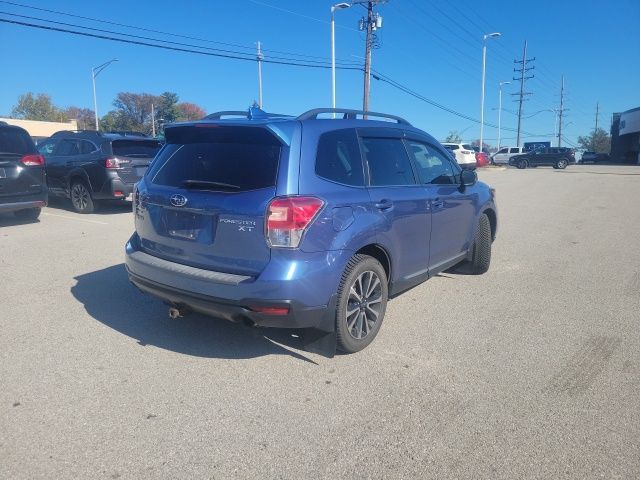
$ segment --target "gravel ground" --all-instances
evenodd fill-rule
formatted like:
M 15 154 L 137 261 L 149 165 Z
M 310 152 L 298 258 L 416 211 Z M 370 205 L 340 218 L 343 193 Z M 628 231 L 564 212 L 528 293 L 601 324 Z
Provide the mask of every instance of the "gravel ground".
M 133 229 L 128 206 L 114 206 L 92 215 L 76 215 L 59 202 L 44 210 L 38 224 L 19 224 L 9 215 L 0 216 L 0 267 L 3 295 L 0 328 L 0 478 L 246 479 L 362 478 L 640 478 L 640 210 L 640 167 L 572 166 L 563 172 L 550 169 L 485 169 L 479 177 L 497 188 L 500 223 L 490 272 L 480 277 L 445 273 L 390 302 L 385 323 L 376 341 L 362 353 L 330 359 L 304 352 L 291 332 L 254 329 L 196 315 L 177 321 L 168 319 L 166 306 L 134 289 L 128 282 L 123 263 L 123 245 Z

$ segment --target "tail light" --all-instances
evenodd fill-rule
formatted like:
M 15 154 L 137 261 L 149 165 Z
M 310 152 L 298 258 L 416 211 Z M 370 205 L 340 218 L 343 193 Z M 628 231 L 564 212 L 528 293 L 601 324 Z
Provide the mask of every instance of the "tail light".
M 470 154 L 475 153 L 474 151 L 464 150 L 462 150 L 461 153 L 464 154 Z
M 105 159 L 105 167 L 108 169 L 117 169 L 122 168 L 121 163 L 118 158 L 112 157 L 110 157 Z
M 278 198 L 271 201 L 267 209 L 266 230 L 267 239 L 271 247 L 285 247 L 294 248 L 298 247 L 305 231 L 312 222 L 324 204 L 322 200 L 315 197 L 299 196 L 294 196 L 290 197 Z
M 38 154 L 34 154 L 30 155 L 26 155 L 21 158 L 21 163 L 26 166 L 42 166 L 45 164 L 45 160 L 43 156 Z

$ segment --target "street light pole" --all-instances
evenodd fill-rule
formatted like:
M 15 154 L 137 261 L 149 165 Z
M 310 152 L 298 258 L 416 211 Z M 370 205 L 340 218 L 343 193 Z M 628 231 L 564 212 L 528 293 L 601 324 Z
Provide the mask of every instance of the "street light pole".
M 336 107 L 336 78 L 335 55 L 335 11 L 338 9 L 345 9 L 350 7 L 351 5 L 347 3 L 343 2 L 331 6 L 331 62 L 332 84 L 332 108 L 335 109 Z M 333 114 L 333 118 L 337 118 L 335 112 Z
M 492 38 L 496 38 L 502 35 L 498 32 L 493 33 L 485 34 L 483 37 L 482 64 L 482 78 L 481 97 L 480 132 L 480 143 L 479 147 L 481 152 L 483 151 L 483 139 L 484 117 L 484 108 L 485 86 L 485 77 L 486 55 L 486 40 Z
M 93 90 L 94 108 L 96 131 L 99 131 L 99 119 L 97 105 L 96 85 L 95 80 L 98 74 L 106 68 L 112 63 L 119 60 L 115 58 L 111 60 L 100 65 L 96 67 L 92 68 L 92 80 Z
M 498 120 L 498 142 L 497 140 L 498 146 L 497 145 L 499 151 L 500 150 L 501 144 L 501 123 L 502 101 L 502 86 L 511 83 L 510 81 L 502 81 L 500 82 L 499 83 L 499 97 Z

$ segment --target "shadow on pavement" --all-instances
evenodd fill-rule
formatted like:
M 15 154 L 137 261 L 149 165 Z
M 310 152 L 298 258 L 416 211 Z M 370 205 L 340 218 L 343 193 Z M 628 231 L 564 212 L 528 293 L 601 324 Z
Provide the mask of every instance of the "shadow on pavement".
M 17 217 L 12 213 L 0 213 L 0 227 L 9 226 L 23 225 L 39 223 L 41 221 L 38 219 L 35 220 L 31 219 L 24 219 Z
M 137 340 L 141 346 L 151 345 L 183 354 L 211 358 L 244 359 L 276 354 L 281 355 L 289 355 L 301 360 L 315 363 L 310 359 L 285 347 L 300 349 L 302 345 L 300 338 L 292 337 L 296 330 L 253 328 L 223 320 L 192 314 L 174 321 L 168 317 L 168 307 L 159 300 L 138 291 L 129 281 L 124 264 L 120 264 L 76 277 L 77 284 L 70 289 L 73 296 L 84 305 L 87 312 L 96 320 L 121 333 Z
M 126 213 L 131 213 L 132 209 L 132 205 L 130 201 L 122 200 L 107 200 L 105 201 L 97 201 L 96 204 L 95 210 L 92 214 L 102 215 L 106 215 Z M 48 206 L 55 209 L 62 210 L 79 215 L 73 208 L 70 200 L 62 197 L 49 196 Z

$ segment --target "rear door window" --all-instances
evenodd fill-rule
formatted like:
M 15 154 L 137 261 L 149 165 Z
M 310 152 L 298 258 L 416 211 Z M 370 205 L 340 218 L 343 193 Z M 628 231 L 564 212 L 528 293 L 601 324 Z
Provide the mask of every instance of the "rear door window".
M 357 135 L 355 129 L 346 129 L 328 132 L 323 134 L 319 138 L 315 170 L 317 175 L 323 178 L 340 183 L 353 186 L 364 186 L 364 180 L 362 160 L 359 148 Z
M 81 153 L 84 154 L 88 154 L 93 152 L 97 150 L 96 146 L 91 142 L 86 140 L 82 140 L 81 143 Z
M 510 153 L 516 153 L 514 154 L 520 153 L 518 148 L 511 148 L 510 151 Z
M 134 140 L 129 139 L 125 140 L 114 140 L 112 143 L 112 151 L 114 156 L 129 157 L 144 157 L 153 158 L 161 148 L 161 143 L 156 140 Z
M 57 146 L 55 150 L 55 155 L 64 156 L 71 156 L 80 154 L 80 148 L 78 140 L 64 139 Z
M 35 146 L 29 135 L 23 131 L 17 128 L 0 128 L 0 152 L 7 153 L 12 153 L 20 155 L 23 155 L 31 153 L 35 153 Z
M 167 144 L 153 164 L 148 176 L 153 184 L 172 187 L 227 191 L 246 191 L 275 186 L 282 144 L 267 129 L 251 127 L 220 127 L 215 125 L 210 128 L 186 127 L 176 127 L 166 130 Z
M 391 186 L 412 185 L 416 183 L 412 168 L 404 146 L 402 140 L 393 138 L 362 138 L 362 144 L 364 149 L 364 153 L 368 166 L 371 186 Z

